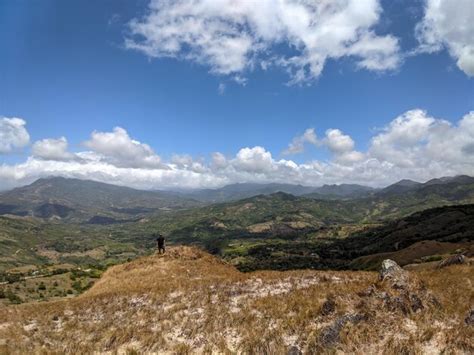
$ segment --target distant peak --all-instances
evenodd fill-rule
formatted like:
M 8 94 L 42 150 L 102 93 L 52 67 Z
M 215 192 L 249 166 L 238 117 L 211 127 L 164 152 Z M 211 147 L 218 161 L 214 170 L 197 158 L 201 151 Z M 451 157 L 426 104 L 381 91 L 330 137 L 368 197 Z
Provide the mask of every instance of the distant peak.
M 393 184 L 393 185 L 400 186 L 412 186 L 421 184 L 422 183 L 413 180 L 407 179 L 403 179 L 399 181 Z

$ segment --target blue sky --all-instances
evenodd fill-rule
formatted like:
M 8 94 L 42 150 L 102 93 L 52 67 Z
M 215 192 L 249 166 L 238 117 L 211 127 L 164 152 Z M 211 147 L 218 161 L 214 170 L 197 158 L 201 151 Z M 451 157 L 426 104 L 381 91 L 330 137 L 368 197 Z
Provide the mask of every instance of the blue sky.
M 270 152 L 273 161 L 290 160 L 298 165 L 314 162 L 331 165 L 338 153 L 324 136 L 327 129 L 337 129 L 355 142 L 351 150 L 366 154 L 371 148 L 374 137 L 384 131 L 395 118 L 411 110 L 419 109 L 439 123 L 444 119 L 454 126 L 474 108 L 474 80 L 469 68 L 458 64 L 460 48 L 474 48 L 472 36 L 460 44 L 453 40 L 452 29 L 441 23 L 437 43 L 428 43 L 429 49 L 423 49 L 414 27 L 427 16 L 430 1 L 367 1 L 379 7 L 377 19 L 362 29 L 381 37 L 397 38 L 397 49 L 389 48 L 382 54 L 398 62 L 376 70 L 359 65 L 352 54 L 326 58 L 320 73 L 291 84 L 293 67 L 273 63 L 264 71 L 262 62 L 278 57 L 303 56 L 290 40 L 257 41 L 266 48 L 242 68 L 240 62 L 227 68 L 218 59 L 202 56 L 203 47 L 164 54 L 157 44 L 132 27 L 133 20 L 150 25 L 154 20 L 149 14 L 165 14 L 166 7 L 151 11 L 149 1 L 104 0 L 91 2 L 50 0 L 36 1 L 0 1 L 0 42 L 3 53 L 0 58 L 0 117 L 23 119 L 29 136 L 28 144 L 4 150 L 1 156 L 7 188 L 41 175 L 40 170 L 13 176 L 12 168 L 30 159 L 66 164 L 64 158 L 56 159 L 31 152 L 36 141 L 66 137 L 68 154 L 84 153 L 87 148 L 103 156 L 108 154 L 87 144 L 92 132 L 111 132 L 116 127 L 122 127 L 131 139 L 146 145 L 167 165 L 175 154 L 191 156 L 194 161 L 211 166 L 211 153 L 219 152 L 230 161 L 241 149 L 259 146 Z M 285 176 L 273 175 L 252 168 L 243 175 L 218 175 L 222 178 L 209 182 L 207 177 L 195 186 L 211 186 L 243 180 L 286 180 Z M 297 154 L 285 154 L 285 150 L 294 138 L 304 133 L 309 128 L 313 128 L 318 140 L 305 145 Z M 144 187 L 167 187 L 170 182 L 148 177 L 145 183 L 118 179 L 118 183 Z M 431 173 L 471 172 L 472 165 L 454 168 L 452 164 Z M 327 178 L 308 183 L 347 182 L 351 175 L 334 177 L 332 171 Z M 406 170 L 406 176 L 424 178 L 428 176 Z M 70 168 L 62 165 L 53 171 L 63 175 Z M 147 48 L 132 48 L 127 40 Z M 303 183 L 309 178 L 300 176 L 294 181 Z M 130 168 L 122 164 L 111 163 L 121 169 Z M 357 182 L 366 179 L 368 175 L 358 175 Z M 385 176 L 375 184 L 389 182 Z M 193 46 L 183 40 L 182 47 Z M 216 16 L 201 13 L 195 16 Z M 441 8 L 432 11 L 452 11 Z M 253 31 L 251 26 L 242 32 Z M 192 163 L 187 161 L 184 170 Z M 45 168 L 45 175 L 52 172 Z

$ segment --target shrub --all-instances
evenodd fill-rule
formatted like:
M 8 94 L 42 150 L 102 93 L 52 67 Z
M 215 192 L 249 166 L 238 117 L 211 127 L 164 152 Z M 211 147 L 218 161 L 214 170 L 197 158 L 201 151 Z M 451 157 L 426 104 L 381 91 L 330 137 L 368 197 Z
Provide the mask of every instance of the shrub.
M 78 292 L 80 293 L 83 290 L 82 285 L 80 280 L 75 281 L 72 285 L 72 288 Z
M 426 262 L 439 261 L 443 259 L 443 257 L 439 255 L 433 255 L 424 257 L 421 258 L 423 262 Z
M 9 290 L 6 294 L 7 299 L 13 304 L 19 304 L 23 302 L 23 300 L 17 295 L 10 291 Z
M 7 274 L 6 276 L 6 280 L 8 283 L 12 283 L 20 281 L 21 277 L 19 274 Z

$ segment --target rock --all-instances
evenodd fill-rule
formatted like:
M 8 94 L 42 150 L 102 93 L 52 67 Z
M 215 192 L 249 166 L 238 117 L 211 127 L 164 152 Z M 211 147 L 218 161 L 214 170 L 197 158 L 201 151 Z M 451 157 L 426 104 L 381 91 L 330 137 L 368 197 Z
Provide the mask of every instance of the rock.
M 288 350 L 287 355 L 301 355 L 303 354 L 301 350 L 296 346 L 291 346 Z
M 340 328 L 335 324 L 332 325 L 327 327 L 322 330 L 319 336 L 319 343 L 320 343 L 322 347 L 326 348 L 331 347 L 337 344 L 340 340 L 340 336 L 339 334 L 342 327 Z
M 388 277 L 393 277 L 394 273 L 398 273 L 402 271 L 401 267 L 394 261 L 390 259 L 386 259 L 382 262 L 379 276 L 380 280 L 383 280 Z
M 471 309 L 467 316 L 466 316 L 465 320 L 464 320 L 467 325 L 474 325 L 474 309 Z
M 388 295 L 387 294 L 384 300 L 385 307 L 391 312 L 400 312 L 405 316 L 409 314 L 409 306 L 404 298 L 403 298 L 399 296 L 392 297 Z
M 329 296 L 323 304 L 320 311 L 321 315 L 326 316 L 331 314 L 334 313 L 334 312 L 336 308 L 336 304 L 334 298 L 335 297 Z
M 434 295 L 430 294 L 427 297 L 429 304 L 430 304 L 436 308 L 438 309 L 442 309 L 443 308 L 441 303 L 440 302 Z
M 406 271 L 401 268 L 395 261 L 389 259 L 385 259 L 382 263 L 379 275 L 379 280 L 382 281 L 389 280 L 393 288 L 402 289 L 406 288 L 407 282 L 407 275 Z
M 464 264 L 466 260 L 466 257 L 462 254 L 457 254 L 441 261 L 438 265 L 437 268 L 442 268 L 453 265 L 460 264 Z
M 340 342 L 340 332 L 344 326 L 348 323 L 356 324 L 363 320 L 367 319 L 366 315 L 358 314 L 346 314 L 338 318 L 329 326 L 323 329 L 320 334 L 319 338 L 319 342 L 322 347 L 327 348 L 332 347 Z
M 410 302 L 411 306 L 411 310 L 416 313 L 419 310 L 423 310 L 424 308 L 423 304 L 420 298 L 415 294 L 410 294 L 409 297 Z

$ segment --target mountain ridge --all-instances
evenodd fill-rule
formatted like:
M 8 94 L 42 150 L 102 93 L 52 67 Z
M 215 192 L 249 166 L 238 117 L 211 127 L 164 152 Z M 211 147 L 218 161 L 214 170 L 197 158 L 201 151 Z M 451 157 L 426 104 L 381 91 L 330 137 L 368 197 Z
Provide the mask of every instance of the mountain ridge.
M 116 217 L 119 221 L 130 215 L 130 210 L 136 209 L 138 215 L 163 208 L 180 208 L 198 206 L 199 202 L 167 192 L 138 190 L 132 188 L 94 181 L 59 177 L 40 178 L 31 184 L 13 189 L 0 194 L 0 208 L 1 214 L 11 214 L 15 215 L 57 219 L 69 219 L 75 221 L 84 221 L 97 215 L 111 218 Z

